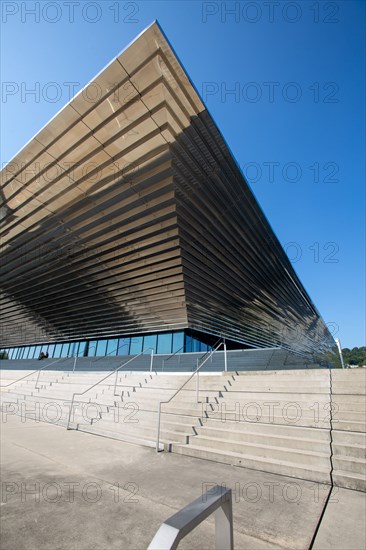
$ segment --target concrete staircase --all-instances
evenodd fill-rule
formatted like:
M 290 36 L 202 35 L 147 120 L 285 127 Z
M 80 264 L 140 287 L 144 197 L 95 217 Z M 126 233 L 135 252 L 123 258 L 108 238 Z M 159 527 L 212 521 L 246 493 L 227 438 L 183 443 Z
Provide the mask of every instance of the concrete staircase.
M 171 450 L 178 453 L 239 466 L 321 482 L 330 483 L 330 459 L 329 374 L 328 370 L 302 370 L 300 371 L 279 371 L 248 373 L 243 372 L 221 377 L 221 389 L 215 402 L 203 405 L 206 414 L 202 420 L 198 417 L 194 428 L 195 434 L 189 437 L 187 444 L 172 443 Z M 215 377 L 201 377 L 200 386 L 204 395 L 210 390 L 219 387 L 219 380 Z M 176 403 L 172 402 L 166 407 L 173 413 Z
M 332 421 L 333 479 L 335 485 L 343 487 L 366 491 L 366 405 L 365 401 L 366 369 L 359 368 L 355 369 L 332 370 L 332 398 L 333 410 Z
M 333 475 L 334 484 L 365 491 L 365 369 L 339 370 L 317 369 L 247 371 L 206 373 L 199 374 L 199 390 L 197 403 L 197 376 L 193 377 L 170 402 L 162 406 L 160 449 L 199 458 L 330 484 Z M 156 445 L 159 402 L 169 400 L 188 378 L 188 373 L 163 373 L 135 371 L 118 371 L 115 391 L 115 373 L 110 371 L 55 371 L 46 369 L 40 373 L 38 386 L 34 374 L 8 387 L 1 387 L 3 411 L 65 426 L 68 425 L 71 401 L 74 393 L 85 393 L 75 396 L 69 427 L 98 435 L 150 446 Z M 1 385 L 14 381 L 22 375 L 21 371 L 2 370 Z

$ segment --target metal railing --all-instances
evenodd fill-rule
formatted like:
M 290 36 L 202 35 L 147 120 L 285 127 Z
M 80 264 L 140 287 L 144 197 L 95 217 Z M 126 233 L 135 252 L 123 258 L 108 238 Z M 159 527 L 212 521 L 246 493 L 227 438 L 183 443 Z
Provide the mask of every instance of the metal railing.
M 162 371 L 163 371 L 165 367 L 165 363 L 171 359 L 182 350 L 184 349 L 184 343 L 179 349 L 172 354 L 166 359 L 163 359 L 162 366 Z
M 114 397 L 116 394 L 116 389 L 118 376 L 118 372 L 136 359 L 142 355 L 147 351 L 151 350 L 150 371 L 152 367 L 153 353 L 153 348 L 147 348 L 137 355 L 136 355 L 121 365 L 101 379 L 92 385 L 82 392 L 75 392 L 72 397 L 70 407 L 67 426 L 66 428 L 70 430 L 70 422 L 73 409 L 74 401 L 76 395 L 83 395 L 97 386 L 102 382 L 114 374 L 116 374 L 114 385 Z
M 168 400 L 163 401 L 159 401 L 158 412 L 157 441 L 156 442 L 156 451 L 159 452 L 160 450 L 160 435 L 161 413 L 161 408 L 163 404 L 167 404 L 171 402 L 176 396 L 187 384 L 197 373 L 196 394 L 196 398 L 199 403 L 199 372 L 200 370 L 208 360 L 219 348 L 225 342 L 220 338 L 212 348 L 211 350 L 207 352 L 201 359 L 200 363 L 192 374 L 174 393 Z
M 37 386 L 39 379 L 40 371 L 41 371 L 56 363 L 69 359 L 69 357 L 63 357 L 57 359 L 38 369 L 33 371 L 22 377 L 8 384 L 4 385 L 0 385 L 0 387 L 8 387 L 36 373 L 38 373 L 37 378 L 35 385 L 35 389 Z
M 232 490 L 222 486 L 215 486 L 212 490 L 208 491 L 200 497 L 166 520 L 159 528 L 147 550 L 175 550 L 182 539 L 213 513 L 215 512 L 215 546 L 217 550 L 233 550 L 234 546 L 233 535 Z

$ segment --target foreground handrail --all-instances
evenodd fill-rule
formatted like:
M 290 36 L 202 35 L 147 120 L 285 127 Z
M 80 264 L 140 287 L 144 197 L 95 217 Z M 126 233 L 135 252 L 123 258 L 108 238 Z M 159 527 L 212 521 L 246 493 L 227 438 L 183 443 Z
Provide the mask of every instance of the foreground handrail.
M 35 370 L 28 374 L 8 384 L 4 385 L 0 385 L 0 387 L 9 387 L 9 386 L 18 382 L 38 372 L 38 375 L 37 380 L 35 386 L 36 388 L 39 379 L 39 375 L 40 371 L 45 369 L 50 366 L 63 360 L 69 359 L 69 357 L 61 357 L 63 358 L 59 358 L 36 370 Z
M 203 361 L 198 365 L 196 369 L 192 374 L 176 391 L 169 399 L 164 401 L 160 401 L 158 407 L 158 423 L 157 432 L 156 451 L 159 452 L 160 450 L 160 434 L 161 412 L 161 408 L 162 404 L 169 404 L 172 400 L 186 385 L 199 371 L 208 360 L 219 348 L 223 344 L 223 340 L 220 338 L 209 352 L 208 352 L 202 357 L 205 357 Z M 198 397 L 198 383 L 197 385 L 197 399 Z M 204 356 L 207 355 L 207 357 Z
M 153 348 L 146 348 L 146 349 L 137 355 L 136 355 L 121 365 L 104 377 L 82 392 L 77 392 L 73 393 L 72 399 L 71 401 L 69 415 L 68 417 L 67 430 L 71 428 L 69 428 L 71 417 L 72 411 L 73 409 L 74 399 L 76 395 L 83 395 L 92 389 L 111 376 L 116 373 L 116 378 L 114 388 L 114 394 L 115 396 L 117 377 L 118 371 L 133 361 L 138 357 L 142 355 L 149 350 L 153 350 Z
M 182 539 L 215 511 L 215 546 L 217 550 L 233 550 L 234 546 L 233 539 L 232 491 L 223 486 L 215 486 L 204 494 L 172 516 L 161 525 L 150 544 L 147 550 L 175 550 Z

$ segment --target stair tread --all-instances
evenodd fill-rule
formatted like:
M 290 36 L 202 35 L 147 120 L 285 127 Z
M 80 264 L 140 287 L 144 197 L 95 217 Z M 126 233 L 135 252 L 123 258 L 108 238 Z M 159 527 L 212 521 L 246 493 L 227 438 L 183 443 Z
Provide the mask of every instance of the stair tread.
M 278 464 L 286 466 L 295 466 L 304 469 L 314 470 L 320 472 L 326 473 L 330 473 L 330 468 L 323 468 L 318 465 L 317 466 L 305 464 L 298 463 L 294 464 L 293 462 L 252 455 L 248 455 L 231 451 L 225 451 L 214 449 L 207 449 L 206 447 L 202 447 L 198 445 L 190 444 L 185 445 L 173 443 L 173 449 L 177 447 L 188 450 L 196 450 L 224 456 L 231 456 L 237 458 L 249 460 L 254 460 L 257 462 L 262 462 L 272 464 Z
M 225 433 L 229 432 L 239 435 L 248 435 L 268 437 L 280 439 L 290 440 L 301 439 L 301 441 L 305 441 L 311 443 L 324 443 L 326 444 L 330 441 L 326 440 L 317 439 L 313 438 L 301 437 L 296 438 L 288 435 L 276 434 L 258 431 L 245 431 L 245 432 L 238 430 L 219 428 L 203 425 L 205 426 L 199 426 L 198 429 L 203 430 L 207 429 Z M 325 433 L 329 434 L 329 430 L 321 428 Z M 304 427 L 300 426 L 297 428 L 301 429 Z M 273 424 L 276 428 L 279 425 Z M 313 428 L 314 430 L 318 430 L 318 428 Z M 259 423 L 256 425 L 260 425 Z
M 329 453 L 325 453 L 305 450 L 301 449 L 290 449 L 286 447 L 280 447 L 273 445 L 262 444 L 246 442 L 243 442 L 235 440 L 225 440 L 209 437 L 197 435 L 198 436 L 193 436 L 190 439 L 194 441 L 197 437 L 198 438 L 208 441 L 216 441 L 222 443 L 239 444 L 257 448 L 271 449 L 286 452 L 290 451 L 290 452 L 303 455 L 304 454 L 311 456 L 317 456 L 325 458 L 329 457 Z

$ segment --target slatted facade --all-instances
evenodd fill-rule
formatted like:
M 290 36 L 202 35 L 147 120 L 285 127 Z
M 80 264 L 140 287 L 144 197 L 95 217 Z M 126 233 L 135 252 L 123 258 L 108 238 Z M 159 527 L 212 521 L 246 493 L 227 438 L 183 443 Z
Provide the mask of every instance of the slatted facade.
M 298 278 L 238 168 L 220 133 L 183 69 L 158 25 L 154 23 L 111 63 L 37 134 L 1 172 L 3 205 L 1 209 L 2 255 L 1 346 L 149 333 L 189 328 L 257 347 L 283 346 L 303 354 L 325 352 L 333 348 L 334 341 Z

